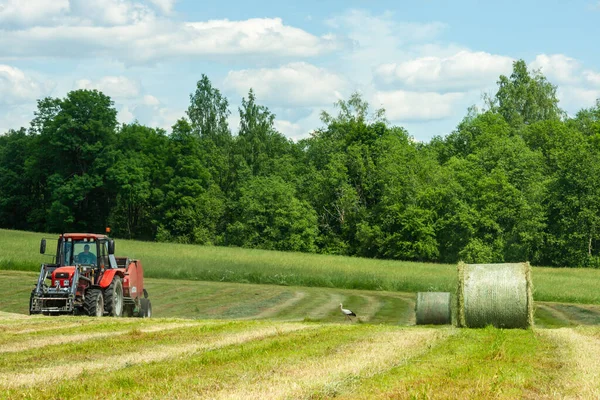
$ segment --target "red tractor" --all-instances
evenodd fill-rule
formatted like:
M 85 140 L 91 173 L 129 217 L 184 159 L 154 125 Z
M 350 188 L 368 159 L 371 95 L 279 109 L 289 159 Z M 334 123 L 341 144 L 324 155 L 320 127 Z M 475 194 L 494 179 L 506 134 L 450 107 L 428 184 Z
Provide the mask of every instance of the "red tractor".
M 57 251 L 52 264 L 42 264 L 36 288 L 32 290 L 30 300 L 30 314 L 42 314 L 47 315 L 66 314 L 87 315 L 99 317 L 105 315 L 119 317 L 123 316 L 150 317 L 152 313 L 151 303 L 144 287 L 142 261 L 114 256 L 114 240 L 105 235 L 85 233 L 65 233 L 58 238 Z M 40 245 L 40 254 L 46 254 L 46 239 L 42 239 Z

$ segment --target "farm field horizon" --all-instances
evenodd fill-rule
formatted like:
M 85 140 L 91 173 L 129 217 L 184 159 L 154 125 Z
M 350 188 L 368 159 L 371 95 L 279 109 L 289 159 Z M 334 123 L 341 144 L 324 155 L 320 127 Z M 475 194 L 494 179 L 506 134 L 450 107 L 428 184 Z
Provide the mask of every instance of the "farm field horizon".
M 228 247 L 205 246 L 116 239 L 116 255 L 142 259 L 146 277 L 172 279 L 281 285 L 294 286 L 405 292 L 434 291 L 455 292 L 457 277 L 456 264 L 437 264 L 301 253 L 295 253 Z M 585 268 L 552 268 L 535 266 L 531 268 L 535 301 L 589 304 L 600 304 L 600 294 L 596 284 L 600 279 L 600 270 Z M 42 262 L 48 262 L 49 257 L 38 254 L 40 238 L 57 238 L 58 234 L 38 233 L 0 229 L 0 270 L 15 270 L 38 271 Z M 49 241 L 48 254 L 53 252 L 52 241 Z

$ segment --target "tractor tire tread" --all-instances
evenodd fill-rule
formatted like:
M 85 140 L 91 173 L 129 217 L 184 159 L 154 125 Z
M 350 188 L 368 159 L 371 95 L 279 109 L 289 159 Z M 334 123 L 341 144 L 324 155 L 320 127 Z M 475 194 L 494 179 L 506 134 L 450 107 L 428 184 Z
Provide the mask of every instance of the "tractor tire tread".
M 88 289 L 85 294 L 85 298 L 83 308 L 85 313 L 90 316 L 96 316 L 97 314 L 98 296 L 102 296 L 102 291 L 99 289 L 92 288 L 94 289 Z
M 114 316 L 119 317 L 123 316 L 123 307 L 122 307 L 120 315 L 115 315 L 114 304 L 115 285 L 121 285 L 121 296 L 123 296 L 123 290 L 121 276 L 115 275 L 111 283 L 104 291 L 104 305 L 105 309 L 108 313 L 109 316 Z M 121 299 L 121 304 L 123 304 L 123 299 Z

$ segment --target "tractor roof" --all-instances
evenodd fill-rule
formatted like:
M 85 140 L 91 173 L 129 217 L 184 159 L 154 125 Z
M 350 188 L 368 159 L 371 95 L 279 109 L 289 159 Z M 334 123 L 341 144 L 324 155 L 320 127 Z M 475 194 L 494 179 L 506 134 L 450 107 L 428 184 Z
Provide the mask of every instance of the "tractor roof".
M 102 239 L 106 239 L 109 237 L 107 236 L 102 234 L 84 233 L 64 233 L 62 237 L 76 239 L 76 240 L 85 239 L 92 239 L 97 240 Z

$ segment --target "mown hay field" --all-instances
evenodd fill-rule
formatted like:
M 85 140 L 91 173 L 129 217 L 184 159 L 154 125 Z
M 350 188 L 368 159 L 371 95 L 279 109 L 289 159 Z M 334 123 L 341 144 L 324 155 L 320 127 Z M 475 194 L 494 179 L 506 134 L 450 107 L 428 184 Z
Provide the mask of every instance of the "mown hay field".
M 0 312 L 0 399 L 126 398 L 139 399 L 157 398 L 266 399 L 302 398 L 340 398 L 345 399 L 392 398 L 597 398 L 600 394 L 600 368 L 597 359 L 600 354 L 600 328 L 577 328 L 513 330 L 417 327 L 348 323 L 219 320 L 98 318 L 25 316 Z
M 340 323 L 345 321 L 339 309 L 340 302 L 358 314 L 355 323 L 382 324 L 404 326 L 416 325 L 415 306 L 417 294 L 413 293 L 310 287 L 301 287 L 276 285 L 194 281 L 149 278 L 145 282 L 152 301 L 154 317 L 163 318 L 218 319 L 264 320 L 300 322 Z M 600 324 L 600 305 L 548 302 L 535 302 L 535 326 L 541 328 L 588 326 Z M 0 271 L 0 311 L 27 315 L 29 295 L 37 278 L 36 273 L 19 271 Z
M 431 291 L 455 292 L 457 283 L 456 265 L 419 263 L 346 257 L 233 248 L 116 240 L 116 254 L 141 259 L 148 277 L 159 278 L 282 285 L 408 292 Z M 532 267 L 532 276 L 535 300 L 587 304 L 600 304 L 600 294 L 596 282 L 600 281 L 600 270 L 593 269 Z M 0 269 L 38 271 L 40 263 L 49 258 L 39 254 L 39 241 L 42 237 L 57 238 L 56 234 L 44 234 L 16 231 L 0 230 Z M 48 248 L 52 249 L 53 243 L 49 242 Z
M 134 398 L 227 398 L 231 399 L 338 398 L 593 398 L 600 395 L 599 378 L 600 330 L 592 325 L 600 324 L 600 306 L 543 302 L 536 306 L 536 328 L 528 330 L 460 329 L 451 326 L 415 327 L 414 302 L 417 295 L 410 293 L 158 279 L 147 279 L 147 287 L 152 299 L 156 319 L 26 316 L 28 297 L 36 277 L 32 272 L 0 271 L 0 399 Z M 358 319 L 347 323 L 339 309 L 339 302 L 357 312 Z

